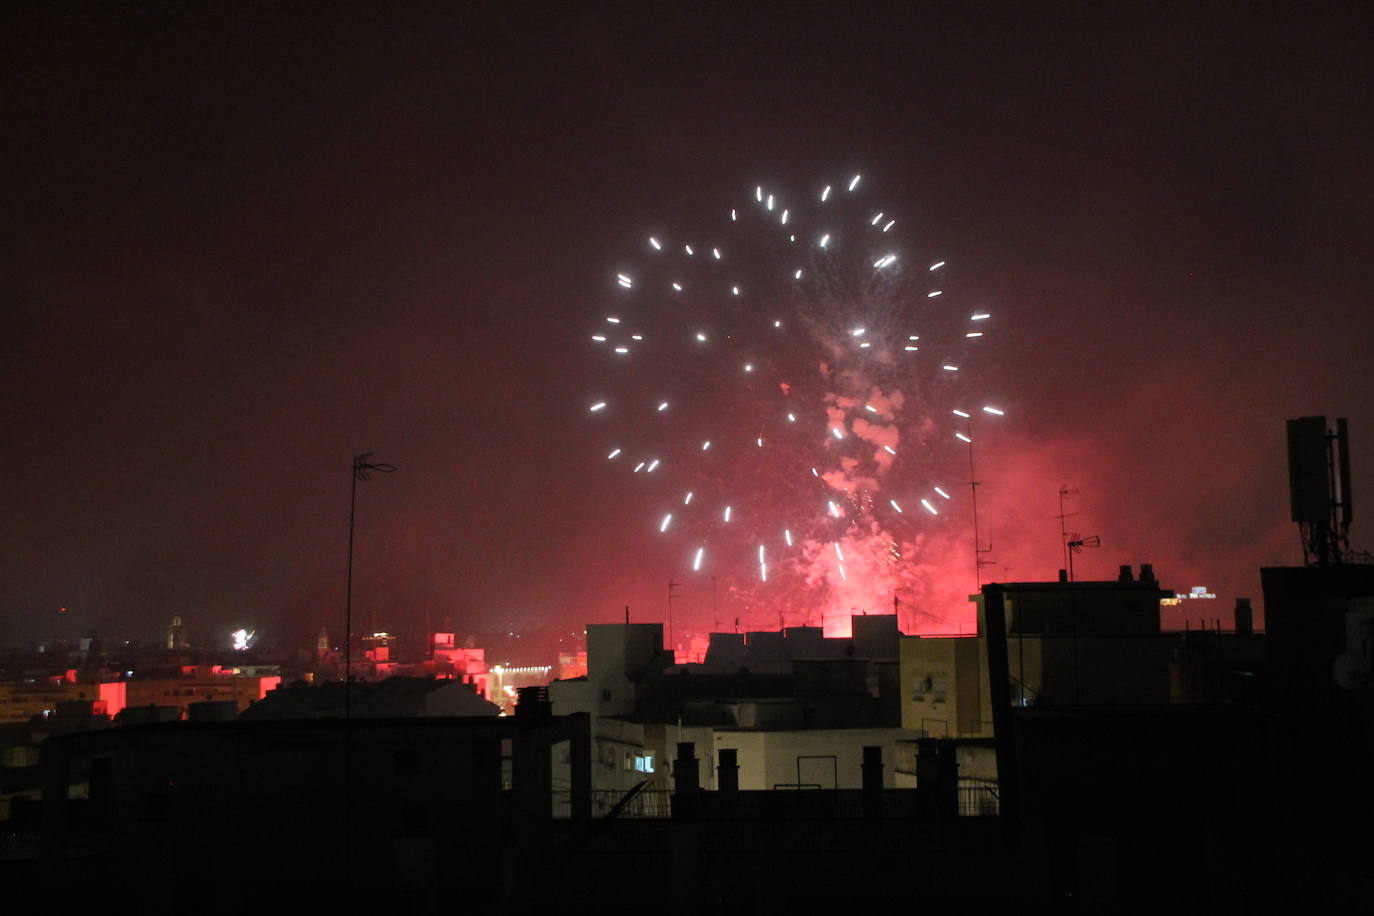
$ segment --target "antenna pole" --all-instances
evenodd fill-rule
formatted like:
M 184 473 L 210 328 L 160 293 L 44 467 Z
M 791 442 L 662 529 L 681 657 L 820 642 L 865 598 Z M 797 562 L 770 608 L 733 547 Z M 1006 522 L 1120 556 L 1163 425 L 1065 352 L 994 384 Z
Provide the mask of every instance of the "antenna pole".
M 716 578 L 713 574 L 711 578 L 711 584 L 712 588 L 711 592 L 712 598 L 713 624 L 713 631 L 719 631 L 718 608 L 717 603 Z
M 670 651 L 675 651 L 675 645 L 673 633 L 673 602 L 675 595 L 675 591 L 682 584 L 675 582 L 671 577 L 668 583 L 668 625 L 669 645 Z

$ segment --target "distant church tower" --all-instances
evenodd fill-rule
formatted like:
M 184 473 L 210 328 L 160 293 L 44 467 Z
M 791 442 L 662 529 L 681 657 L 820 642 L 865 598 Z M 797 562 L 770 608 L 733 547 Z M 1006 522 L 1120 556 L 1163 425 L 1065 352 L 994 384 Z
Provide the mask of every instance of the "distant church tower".
M 179 650 L 187 648 L 185 636 L 185 630 L 180 615 L 174 615 L 168 630 L 166 646 L 168 650 Z
M 322 626 L 317 642 L 316 653 L 317 661 L 322 660 L 328 656 L 330 651 L 330 646 L 327 634 L 326 629 Z

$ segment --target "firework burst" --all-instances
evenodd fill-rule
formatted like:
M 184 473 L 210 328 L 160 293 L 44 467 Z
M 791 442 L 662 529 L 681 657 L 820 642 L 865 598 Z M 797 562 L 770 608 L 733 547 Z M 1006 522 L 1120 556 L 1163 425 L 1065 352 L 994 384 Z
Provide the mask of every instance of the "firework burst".
M 941 255 L 904 242 L 897 217 L 871 199 L 861 175 L 793 196 L 760 184 L 723 213 L 719 224 L 692 235 L 653 230 L 612 278 L 613 288 L 584 338 L 604 355 L 604 375 L 585 409 L 604 435 L 608 469 L 651 504 L 645 535 L 672 539 L 682 556 L 672 571 L 714 576 L 750 611 L 809 623 L 892 606 L 894 597 L 933 621 L 946 615 L 920 607 L 931 593 L 930 577 L 945 573 L 924 563 L 921 550 L 933 538 L 948 539 L 955 480 L 968 469 L 973 402 L 966 366 L 992 324 L 990 312 L 963 301 L 951 284 L 953 270 Z

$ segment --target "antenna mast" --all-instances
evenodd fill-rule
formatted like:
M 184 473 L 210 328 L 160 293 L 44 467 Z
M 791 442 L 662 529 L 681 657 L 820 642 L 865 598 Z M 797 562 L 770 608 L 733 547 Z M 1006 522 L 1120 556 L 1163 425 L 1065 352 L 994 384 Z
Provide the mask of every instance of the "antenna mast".
M 1063 556 L 1063 568 L 1072 581 L 1069 542 L 1070 538 L 1065 523 L 1066 518 L 1074 516 L 1078 513 L 1066 513 L 1064 504 L 1067 497 L 1077 495 L 1078 488 L 1071 489 L 1062 484 L 1058 492 L 1059 506 L 1059 513 L 1055 518 L 1059 519 L 1061 549 Z

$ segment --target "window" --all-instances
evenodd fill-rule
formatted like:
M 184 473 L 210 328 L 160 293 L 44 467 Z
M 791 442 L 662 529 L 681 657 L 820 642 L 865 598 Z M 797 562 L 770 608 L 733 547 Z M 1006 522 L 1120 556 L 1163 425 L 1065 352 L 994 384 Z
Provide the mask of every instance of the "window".
M 612 695 L 610 689 L 602 689 L 601 694 L 601 698 L 602 702 L 610 702 Z
M 624 769 L 631 772 L 634 768 L 634 756 L 629 752 L 624 752 Z
M 647 752 L 635 755 L 634 769 L 639 772 L 644 773 L 654 773 L 653 752 Z

